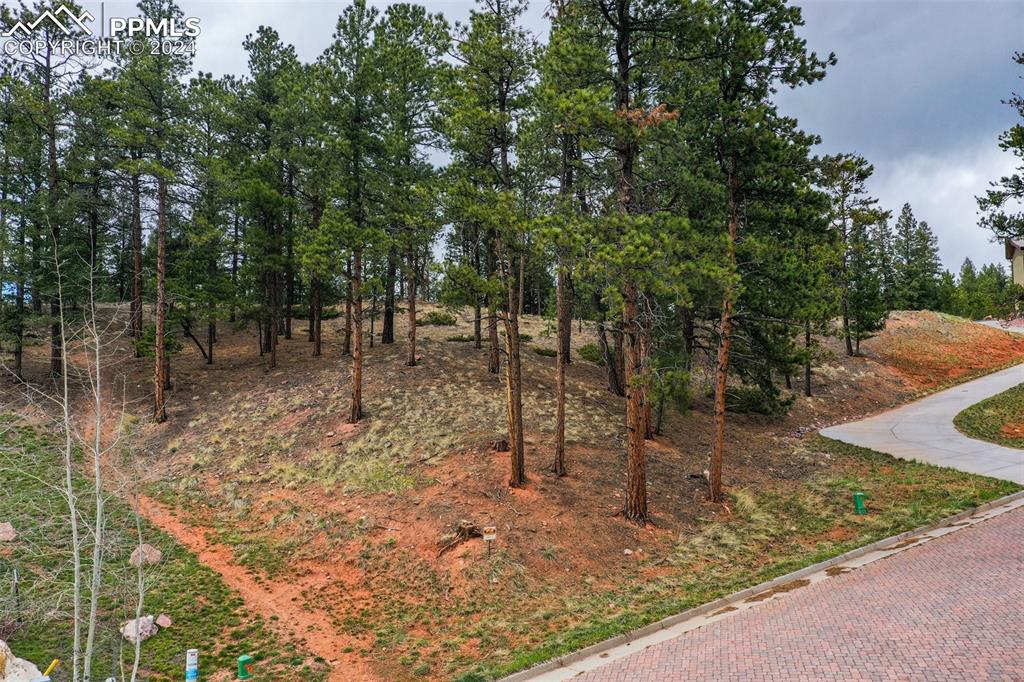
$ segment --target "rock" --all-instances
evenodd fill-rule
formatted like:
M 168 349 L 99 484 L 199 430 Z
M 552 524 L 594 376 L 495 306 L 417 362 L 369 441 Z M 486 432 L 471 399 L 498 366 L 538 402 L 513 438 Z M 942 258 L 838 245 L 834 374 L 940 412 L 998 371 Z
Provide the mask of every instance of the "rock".
M 14 542 L 17 538 L 17 532 L 10 522 L 0 523 L 0 542 Z
M 0 682 L 34 682 L 42 677 L 42 673 L 34 664 L 14 656 L 10 648 L 4 641 L 0 639 Z
M 155 635 L 159 631 L 159 627 L 155 623 L 153 616 L 142 616 L 141 618 L 129 620 L 121 626 L 120 631 L 123 637 L 130 643 L 143 642 Z
M 148 565 L 159 564 L 162 560 L 162 553 L 159 549 L 148 544 L 142 544 L 133 551 L 130 557 L 130 562 L 132 566 Z
M 173 623 L 170 617 L 165 614 L 161 613 L 156 619 L 155 624 L 161 628 L 169 628 Z
M 633 551 L 630 549 L 624 549 L 623 552 L 623 554 L 628 556 L 633 554 Z

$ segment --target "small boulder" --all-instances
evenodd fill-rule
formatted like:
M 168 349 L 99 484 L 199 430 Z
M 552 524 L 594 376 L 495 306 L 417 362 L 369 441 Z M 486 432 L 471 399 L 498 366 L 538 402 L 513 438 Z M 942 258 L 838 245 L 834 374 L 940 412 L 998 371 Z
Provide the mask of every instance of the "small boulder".
M 128 621 L 121 626 L 120 631 L 123 637 L 130 643 L 143 642 L 155 635 L 160 630 L 156 624 L 153 616 L 143 616 L 137 619 L 133 619 Z
M 18 533 L 10 522 L 0 523 L 0 542 L 13 542 L 17 539 Z
M 14 656 L 10 648 L 4 641 L 0 639 L 0 682 L 34 682 L 42 678 L 42 674 L 34 664 Z
M 133 551 L 130 557 L 130 561 L 131 565 L 137 567 L 141 566 L 159 564 L 162 560 L 162 552 L 154 546 L 147 544 L 142 544 Z
M 170 617 L 165 614 L 161 613 L 156 619 L 155 624 L 161 628 L 169 628 L 173 623 Z

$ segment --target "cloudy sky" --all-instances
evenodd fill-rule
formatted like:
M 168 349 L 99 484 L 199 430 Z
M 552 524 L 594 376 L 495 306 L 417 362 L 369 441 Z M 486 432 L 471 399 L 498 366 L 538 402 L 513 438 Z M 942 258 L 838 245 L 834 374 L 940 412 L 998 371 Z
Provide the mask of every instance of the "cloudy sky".
M 1012 170 L 1013 158 L 998 151 L 997 136 L 1014 122 L 1014 112 L 1002 102 L 1012 91 L 1024 92 L 1023 70 L 1010 60 L 1014 51 L 1024 51 L 1024 0 L 804 0 L 805 35 L 812 50 L 837 53 L 839 62 L 824 81 L 802 90 L 779 93 L 782 110 L 797 117 L 804 128 L 822 136 L 822 153 L 856 152 L 865 156 L 877 169 L 869 187 L 885 207 L 897 212 L 904 202 L 910 202 L 919 217 L 929 222 L 939 237 L 942 260 L 948 268 L 958 270 L 965 256 L 979 264 L 1001 260 L 1001 251 L 976 224 L 975 196 L 993 179 Z M 327 45 L 343 2 L 246 0 L 208 2 L 180 0 L 186 15 L 201 17 L 202 30 L 195 67 L 218 74 L 244 72 L 247 64 L 241 46 L 244 36 L 263 24 L 275 26 L 284 41 L 294 44 L 303 60 L 312 60 Z M 473 0 L 418 0 L 453 21 L 466 19 Z M 546 31 L 542 15 L 547 0 L 534 0 L 526 23 L 540 37 Z M 132 3 L 105 2 L 106 16 L 132 16 Z M 99 17 L 99 2 L 82 3 Z

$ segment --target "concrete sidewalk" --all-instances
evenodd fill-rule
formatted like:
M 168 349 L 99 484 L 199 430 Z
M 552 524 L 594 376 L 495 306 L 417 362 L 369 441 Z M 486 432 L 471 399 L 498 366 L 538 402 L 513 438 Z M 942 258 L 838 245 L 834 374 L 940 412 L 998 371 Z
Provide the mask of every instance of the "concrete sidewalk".
M 980 401 L 1003 392 L 1024 382 L 1024 365 L 1018 365 L 934 394 L 912 403 L 869 418 L 823 429 L 821 433 L 826 437 L 883 452 L 904 459 L 915 460 L 1012 481 L 1024 484 L 1024 451 L 969 438 L 954 428 L 953 419 L 958 413 Z

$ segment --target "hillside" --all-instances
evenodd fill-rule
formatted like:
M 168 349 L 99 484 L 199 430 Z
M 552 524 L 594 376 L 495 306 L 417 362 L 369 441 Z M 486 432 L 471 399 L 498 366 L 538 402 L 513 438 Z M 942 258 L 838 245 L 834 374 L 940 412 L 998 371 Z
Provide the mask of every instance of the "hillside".
M 402 342 L 367 349 L 364 390 L 368 418 L 356 427 L 345 424 L 349 361 L 340 354 L 341 320 L 326 320 L 324 357 L 312 358 L 306 337 L 282 341 L 279 368 L 269 372 L 257 354 L 253 330 L 222 331 L 214 366 L 207 366 L 189 344 L 174 361 L 168 423 L 158 426 L 147 421 L 149 359 L 134 360 L 121 341 L 115 370 L 127 377 L 135 447 L 148 464 L 146 515 L 239 589 L 248 607 L 331 666 L 336 680 L 490 677 L 638 625 L 925 520 L 1005 491 L 995 482 L 840 447 L 812 435 L 821 426 L 883 409 L 925 390 L 1024 358 L 1024 338 L 932 313 L 898 313 L 882 335 L 863 343 L 864 357 L 847 358 L 834 346 L 826 363 L 815 371 L 814 398 L 799 397 L 786 418 L 731 414 L 725 476 L 730 499 L 724 506 L 705 503 L 702 473 L 710 441 L 710 408 L 704 373 L 695 376 L 693 408 L 686 414 L 668 413 L 662 435 L 649 444 L 648 482 L 654 523 L 641 530 L 619 518 L 624 469 L 622 401 L 604 389 L 603 369 L 574 355 L 568 374 L 568 477 L 550 475 L 554 360 L 532 350 L 554 348 L 549 322 L 528 316 L 524 371 L 528 486 L 517 491 L 507 488 L 508 455 L 492 448 L 504 433 L 503 382 L 486 372 L 486 351 L 452 338 L 471 333 L 471 321 L 419 329 L 423 363 L 405 368 Z M 852 490 L 867 491 L 876 514 L 855 518 L 848 502 Z M 497 539 L 490 551 L 478 536 L 460 542 L 460 528 L 497 527 Z M 594 341 L 585 324 L 573 347 Z M 967 374 L 954 370 L 968 357 Z M 395 338 L 404 339 L 403 317 Z

